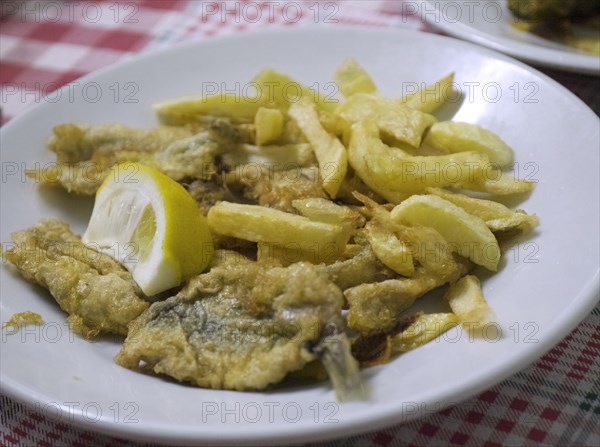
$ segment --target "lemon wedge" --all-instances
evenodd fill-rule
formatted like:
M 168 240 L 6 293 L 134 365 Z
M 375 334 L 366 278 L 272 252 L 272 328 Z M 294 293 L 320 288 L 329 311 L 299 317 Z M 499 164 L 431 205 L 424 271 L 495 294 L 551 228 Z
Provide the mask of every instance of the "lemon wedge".
M 82 238 L 83 243 L 118 260 L 131 272 L 134 279 L 146 295 L 151 296 L 176 286 L 206 269 L 214 250 L 212 238 L 205 219 L 194 200 L 182 186 L 156 169 L 136 163 L 128 162 L 114 167 L 97 192 L 92 215 L 86 231 Z

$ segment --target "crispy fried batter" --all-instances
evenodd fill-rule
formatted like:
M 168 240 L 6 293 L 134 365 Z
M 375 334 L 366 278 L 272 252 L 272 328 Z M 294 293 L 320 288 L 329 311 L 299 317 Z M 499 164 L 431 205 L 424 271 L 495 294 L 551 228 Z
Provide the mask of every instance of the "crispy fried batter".
M 454 281 L 466 274 L 470 265 L 467 261 L 459 259 L 455 270 L 442 276 L 430 272 L 421 267 L 417 271 L 414 277 L 405 279 L 392 279 L 370 284 L 362 284 L 345 290 L 344 294 L 349 305 L 349 311 L 347 317 L 349 327 L 357 331 L 362 335 L 367 336 L 382 332 L 387 333 L 396 325 L 403 311 L 412 305 L 416 299 L 428 292 L 448 282 Z
M 293 200 L 308 198 L 328 198 L 322 187 L 322 183 L 319 176 L 318 168 L 294 168 L 282 171 L 270 171 L 264 168 L 253 178 L 244 172 L 244 167 L 240 167 L 229 176 L 229 182 L 242 183 L 246 189 L 245 196 L 252 202 L 287 212 L 297 214 L 297 210 L 292 204 Z M 257 172 L 255 166 L 253 172 Z
M 189 137 L 193 134 L 185 128 L 169 127 L 163 127 L 150 130 L 143 130 L 128 128 L 121 125 L 87 125 L 63 124 L 53 128 L 53 134 L 48 143 L 48 148 L 56 153 L 57 165 L 52 172 L 45 172 L 40 180 L 50 183 L 56 182 L 69 191 L 89 195 L 94 194 L 109 170 L 113 165 L 127 161 L 149 162 L 154 154 L 175 141 Z
M 387 363 L 391 357 L 393 345 L 392 342 L 394 337 L 398 334 L 404 331 L 415 322 L 419 314 L 403 316 L 398 319 L 395 324 L 385 330 L 373 331 L 369 336 L 360 336 L 352 341 L 352 354 L 360 363 L 361 367 L 373 366 L 381 364 Z
M 329 279 L 323 269 L 308 263 L 298 263 L 288 268 L 266 268 L 261 264 L 242 259 L 238 264 L 231 252 L 227 255 L 218 254 L 215 266 L 209 272 L 196 277 L 177 295 L 163 302 L 154 304 L 131 324 L 129 335 L 115 360 L 118 364 L 131 369 L 143 368 L 203 387 L 243 390 L 262 389 L 280 381 L 290 372 L 299 370 L 318 356 L 316 347 L 333 332 L 339 336 L 344 331 L 344 322 L 340 313 L 343 300 L 341 292 Z M 356 364 L 349 354 L 349 346 L 342 354 Z
M 362 246 L 359 253 L 349 259 L 337 261 L 331 264 L 326 267 L 334 283 L 344 290 L 363 284 L 373 283 L 398 277 L 398 274 L 385 266 L 378 260 L 370 246 L 367 244 Z
M 59 184 L 70 192 L 93 195 L 106 176 L 112 166 L 127 161 L 139 162 L 153 166 L 178 181 L 197 178 L 208 179 L 215 173 L 215 157 L 221 153 L 233 149 L 240 139 L 239 132 L 226 119 L 216 119 L 194 135 L 187 127 L 160 127 L 149 130 L 134 129 L 119 125 L 100 125 L 96 126 L 69 124 L 57 125 L 48 143 L 48 148 L 57 154 L 57 165 L 52 169 L 46 169 L 40 177 L 41 181 Z M 35 176 L 41 173 L 30 172 L 29 175 Z
M 82 244 L 80 238 L 72 233 L 68 225 L 57 220 L 42 220 L 34 227 L 13 233 L 12 236 L 15 246 L 6 252 L 6 258 L 15 265 L 23 277 L 48 289 L 62 309 L 69 314 L 68 320 L 73 331 L 84 335 L 89 338 L 101 333 L 127 334 L 127 324 L 142 313 L 149 305 L 140 289 L 133 280 L 130 273 L 110 257 L 88 248 Z
M 240 200 L 225 186 L 221 186 L 214 181 L 201 180 L 194 180 L 187 188 L 187 189 L 190 194 L 196 201 L 203 214 L 206 216 L 209 209 L 219 201 L 227 201 L 236 202 Z

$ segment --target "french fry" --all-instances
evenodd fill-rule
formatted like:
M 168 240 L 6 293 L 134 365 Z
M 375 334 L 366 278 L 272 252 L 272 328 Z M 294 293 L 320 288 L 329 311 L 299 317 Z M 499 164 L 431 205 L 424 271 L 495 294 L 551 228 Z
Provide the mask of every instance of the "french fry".
M 346 122 L 345 120 L 335 113 L 323 110 L 318 110 L 319 121 L 324 129 L 329 133 L 339 138 L 343 138 L 344 134 L 348 131 L 350 127 L 350 123 Z
M 519 210 L 513 211 L 502 204 L 494 201 L 474 198 L 461 194 L 455 193 L 438 188 L 428 188 L 426 192 L 440 197 L 453 203 L 462 208 L 470 214 L 478 217 L 484 220 L 492 232 L 502 232 L 525 231 L 538 225 L 539 221 L 536 215 L 529 215 L 525 211 Z
M 376 256 L 382 263 L 402 276 L 411 277 L 415 272 L 413 258 L 408 246 L 402 242 L 390 231 L 376 221 L 372 220 L 365 227 L 367 239 Z
M 407 247 L 414 259 L 422 265 L 427 272 L 440 276 L 446 276 L 459 268 L 455 259 L 454 254 L 456 247 L 448 243 L 438 231 L 433 228 L 424 226 L 408 226 L 400 224 L 392 219 L 390 211 L 384 206 L 378 204 L 364 195 L 355 192 L 355 197 L 365 205 L 368 214 L 376 221 L 385 227 L 389 231 L 396 235 L 403 245 Z
M 359 213 L 347 206 L 338 205 L 329 200 L 321 198 L 308 198 L 304 199 L 292 200 L 292 206 L 298 210 L 304 216 L 315 221 L 341 225 L 351 228 L 355 228 L 359 225 L 362 218 Z
M 412 324 L 402 332 L 396 335 L 392 339 L 392 350 L 404 352 L 414 349 L 427 343 L 433 340 L 448 330 L 460 324 L 458 317 L 453 313 L 438 313 L 430 314 L 420 313 Z
M 445 103 L 452 91 L 452 87 L 454 80 L 454 73 L 451 73 L 435 83 L 428 86 L 402 98 L 401 102 L 414 109 L 430 114 L 435 112 L 439 107 Z
M 500 167 L 506 167 L 511 165 L 514 161 L 514 154 L 513 149 L 509 146 L 498 136 L 494 133 L 477 125 L 461 122 L 445 121 L 436 123 L 430 128 L 425 141 L 426 144 L 441 148 L 447 150 L 452 153 L 471 151 L 480 152 L 486 154 L 491 162 L 496 164 Z
M 481 335 L 483 329 L 488 325 L 494 323 L 494 315 L 483 295 L 481 288 L 479 279 L 473 275 L 468 275 L 451 284 L 443 298 L 448 302 L 453 312 L 458 318 L 463 327 L 469 331 L 472 335 Z
M 366 71 L 355 59 L 349 58 L 344 61 L 338 68 L 335 74 L 334 79 L 338 86 L 341 92 L 345 97 L 349 97 L 357 93 L 375 93 L 377 89 L 371 77 Z
M 526 193 L 530 191 L 534 188 L 536 183 L 533 181 L 517 178 L 500 170 L 495 168 L 489 164 L 478 176 L 458 182 L 457 187 L 475 191 L 488 193 L 494 195 L 506 195 Z
M 154 103 L 152 106 L 158 118 L 162 124 L 179 126 L 198 122 L 200 116 L 205 116 L 228 117 L 235 123 L 252 123 L 259 108 L 264 107 L 274 107 L 275 103 L 269 103 L 266 96 L 254 97 L 246 97 L 235 94 L 216 94 L 208 96 L 189 96 L 181 98 Z
M 319 166 L 319 170 L 323 184 L 323 189 L 328 193 L 330 197 L 335 198 L 346 175 L 348 164 L 348 158 L 345 147 L 338 139 L 330 135 L 320 124 L 317 113 L 313 105 L 306 101 L 300 100 L 292 105 L 288 112 L 289 116 L 295 121 L 311 145 L 315 153 Z
M 455 245 L 446 240 L 436 229 L 426 226 L 400 226 L 400 230 L 397 233 L 399 238 L 409 249 L 415 260 L 427 271 L 438 276 L 446 276 L 458 268 L 457 262 L 454 256 L 457 250 Z
M 352 136 L 348 150 L 349 163 L 362 180 L 372 189 L 387 200 L 393 203 L 399 203 L 411 194 L 423 192 L 428 187 L 438 187 L 451 186 L 469 182 L 473 183 L 482 176 L 482 169 L 490 165 L 486 155 L 474 152 L 465 152 L 454 154 L 435 156 L 411 156 L 396 148 L 391 148 L 383 143 L 379 137 L 379 129 L 373 121 L 362 121 L 352 125 Z
M 263 206 L 232 203 L 223 201 L 216 204 L 208 212 L 207 219 L 209 227 L 213 233 L 251 241 L 273 243 L 285 247 L 297 248 L 302 251 L 305 258 L 310 257 L 315 252 L 314 258 L 318 260 L 331 257 L 332 252 L 339 255 L 344 251 L 349 235 L 347 230 L 342 226 L 312 221 L 305 217 L 284 212 Z
M 500 255 L 500 249 L 496 239 L 483 220 L 478 217 L 469 214 L 463 209 L 440 197 L 431 195 L 414 195 L 391 210 L 391 217 L 395 222 L 411 225 L 429 226 L 438 231 L 449 243 L 454 245 L 459 254 L 492 271 L 497 271 Z
M 419 148 L 424 132 L 436 122 L 436 118 L 430 115 L 411 108 L 397 101 L 387 99 L 375 94 L 357 93 L 338 106 L 336 111 L 344 120 L 354 123 L 367 119 L 374 120 L 381 131 L 398 141 L 415 148 Z
M 271 108 L 259 107 L 254 118 L 255 130 L 255 142 L 257 146 L 265 145 L 274 142 L 280 137 L 283 132 L 284 122 L 284 118 L 283 114 L 280 110 Z
M 522 233 L 530 230 L 539 225 L 539 218 L 535 215 L 530 215 L 522 210 L 516 210 L 512 216 L 503 218 L 488 220 L 486 223 L 492 232 L 499 234 L 508 233 Z
M 290 106 L 301 98 L 305 98 L 316 104 L 321 109 L 332 112 L 338 107 L 338 100 L 333 97 L 333 94 L 324 94 L 300 83 L 288 76 L 271 69 L 265 69 L 258 74 L 252 81 L 257 87 L 265 101 L 272 102 L 279 108 L 286 111 Z

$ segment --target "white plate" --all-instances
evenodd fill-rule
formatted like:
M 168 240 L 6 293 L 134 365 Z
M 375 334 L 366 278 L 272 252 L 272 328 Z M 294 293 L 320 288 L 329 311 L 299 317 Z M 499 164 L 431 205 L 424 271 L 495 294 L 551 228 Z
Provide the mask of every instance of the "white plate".
M 507 0 L 482 0 L 474 2 L 467 0 L 450 1 L 442 0 L 427 0 L 418 4 L 418 10 L 424 20 L 451 35 L 492 48 L 531 63 L 576 72 L 596 75 L 600 75 L 600 57 L 581 53 L 568 46 L 557 43 L 514 28 L 511 24 L 514 16 L 509 9 Z
M 229 90 L 241 89 L 252 76 L 267 66 L 275 67 L 309 85 L 327 89 L 338 64 L 349 55 L 357 58 L 368 70 L 386 95 L 399 95 L 414 88 L 416 82 L 432 82 L 454 69 L 458 86 L 466 95 L 455 119 L 481 124 L 500 134 L 516 150 L 519 175 L 540 180 L 535 192 L 519 205 L 541 217 L 540 229 L 508 254 L 500 272 L 484 281 L 485 293 L 504 332 L 500 341 L 471 341 L 457 329 L 439 340 L 397 358 L 387 365 L 366 370 L 362 374 L 371 394 L 366 401 L 338 404 L 328 384 L 255 393 L 203 390 L 128 371 L 111 362 L 120 344 L 109 337 L 93 343 L 71 336 L 64 325 L 65 316 L 44 291 L 27 283 L 5 265 L 1 270 L 1 314 L 4 322 L 15 312 L 30 310 L 40 313 L 47 323 L 40 328 L 29 327 L 12 336 L 2 335 L 1 374 L 3 392 L 44 412 L 51 419 L 62 415 L 62 420 L 123 437 L 175 443 L 257 443 L 297 442 L 343 436 L 405 421 L 467 398 L 520 370 L 548 350 L 578 324 L 594 306 L 598 291 L 598 169 L 599 120 L 581 101 L 551 79 L 514 60 L 481 47 L 440 36 L 396 30 L 350 28 L 277 31 L 191 43 L 164 52 L 149 54 L 81 79 L 76 87 L 65 90 L 6 125 L 1 132 L 3 179 L 1 195 L 1 239 L 6 250 L 10 232 L 32 225 L 39 219 L 53 215 L 66 220 L 79 232 L 84 231 L 92 201 L 45 189 L 21 177 L 23 170 L 54 159 L 43 146 L 54 125 L 66 122 L 119 123 L 148 127 L 156 123 L 149 105 L 154 101 L 200 92 L 217 84 Z M 97 90 L 103 93 L 94 103 Z

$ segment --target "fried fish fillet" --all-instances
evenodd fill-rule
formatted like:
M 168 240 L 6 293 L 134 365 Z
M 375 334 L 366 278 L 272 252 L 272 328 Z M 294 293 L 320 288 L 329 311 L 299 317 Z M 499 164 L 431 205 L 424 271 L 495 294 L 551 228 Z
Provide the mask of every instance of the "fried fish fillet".
M 187 190 L 194 199 L 205 216 L 206 216 L 211 207 L 220 201 L 239 202 L 239 197 L 229 190 L 226 185 L 222 185 L 215 181 L 211 181 L 198 179 L 192 182 L 187 186 Z
M 397 278 L 398 274 L 384 265 L 378 260 L 370 246 L 364 243 L 356 255 L 348 259 L 339 260 L 326 266 L 327 270 L 335 284 L 343 290 L 355 287 L 364 284 L 374 283 L 390 279 Z
M 203 387 L 218 389 L 259 390 L 279 382 L 292 372 L 300 370 L 311 361 L 321 359 L 337 391 L 358 388 L 358 365 L 351 355 L 349 343 L 344 333 L 344 321 L 341 315 L 343 299 L 340 289 L 331 282 L 324 268 L 307 263 L 298 263 L 286 268 L 273 268 L 251 261 L 239 261 L 239 254 L 237 262 L 218 263 L 209 272 L 195 277 L 176 296 L 154 304 L 130 325 L 130 332 L 115 360 L 118 364 L 131 369 L 144 369 Z M 216 259 L 223 258 L 218 253 Z
M 30 172 L 29 176 L 38 176 L 40 181 L 48 183 L 58 183 L 70 192 L 90 195 L 95 193 L 112 166 L 128 161 L 144 163 L 160 170 L 177 181 L 185 179 L 209 179 L 215 172 L 215 156 L 231 149 L 239 142 L 240 134 L 226 119 L 215 119 L 197 133 L 185 127 L 160 127 L 149 130 L 132 129 L 121 125 L 99 125 L 95 126 L 70 124 L 55 126 L 47 148 L 56 153 L 57 165 L 44 168 L 43 172 Z
M 242 165 L 225 175 L 225 182 L 230 188 L 243 190 L 244 199 L 249 202 L 291 213 L 297 214 L 298 212 L 292 204 L 293 200 L 308 198 L 329 198 L 323 188 L 317 167 L 294 167 L 280 171 L 274 171 L 265 166 L 260 166 L 257 170 L 255 166 L 246 166 Z
M 347 316 L 349 327 L 355 330 L 364 336 L 369 336 L 375 333 L 387 333 L 398 324 L 403 312 L 413 304 L 417 298 L 432 290 L 449 282 L 455 281 L 466 274 L 471 266 L 468 261 L 457 257 L 456 267 L 450 272 L 440 275 L 419 267 L 413 278 L 391 279 L 371 284 L 362 284 L 346 289 L 344 294 L 349 306 L 349 311 Z
M 14 264 L 20 273 L 26 280 L 36 283 L 49 290 L 61 308 L 69 314 L 68 321 L 72 330 L 89 338 L 93 337 L 101 333 L 127 334 L 127 324 L 140 315 L 149 305 L 142 292 L 133 280 L 131 274 L 109 256 L 95 251 L 82 244 L 80 238 L 72 233 L 68 225 L 58 220 L 50 219 L 41 221 L 33 227 L 12 233 L 14 244 L 5 254 L 7 260 Z

